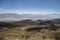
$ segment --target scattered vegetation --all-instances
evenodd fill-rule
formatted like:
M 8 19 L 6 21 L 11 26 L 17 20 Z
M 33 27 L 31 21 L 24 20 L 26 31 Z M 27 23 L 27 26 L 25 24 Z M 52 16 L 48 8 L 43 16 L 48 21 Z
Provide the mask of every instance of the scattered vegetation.
M 59 21 L 55 19 L 55 20 L 46 20 L 44 21 L 44 20 L 41 20 L 40 19 L 36 21 L 30 20 L 31 19 L 21 20 L 21 21 L 17 21 L 17 22 L 0 22 L 0 40 L 60 40 L 60 21 Z M 1 34 L 4 34 L 1 36 Z M 4 30 L 6 30 L 5 32 Z M 8 35 L 10 35 L 8 36 Z M 9 38 L 7 39 L 7 38 Z M 59 24 L 59 25 L 58 24 Z M 59 29 L 59 30 L 58 30 Z M 4 36 L 3 36 L 4 35 Z
M 39 27 L 32 27 L 34 28 L 29 28 L 25 30 L 29 32 L 30 31 L 38 31 L 42 29 Z

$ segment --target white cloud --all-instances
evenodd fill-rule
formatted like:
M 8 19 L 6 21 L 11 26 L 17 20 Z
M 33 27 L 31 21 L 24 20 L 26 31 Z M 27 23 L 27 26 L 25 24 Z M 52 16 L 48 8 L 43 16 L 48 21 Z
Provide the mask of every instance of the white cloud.
M 50 10 L 25 10 L 13 9 L 6 9 L 0 8 L 0 13 L 13 13 L 24 14 L 57 14 L 58 13 L 59 15 L 60 12 L 58 11 L 56 11 L 52 10 L 54 11 Z

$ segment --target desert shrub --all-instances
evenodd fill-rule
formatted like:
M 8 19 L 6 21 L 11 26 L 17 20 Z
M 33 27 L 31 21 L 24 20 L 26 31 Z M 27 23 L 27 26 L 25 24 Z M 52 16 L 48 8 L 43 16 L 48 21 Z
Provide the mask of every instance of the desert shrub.
M 0 40 L 3 40 L 4 38 L 5 37 L 1 37 Z
M 60 27 L 53 26 L 49 26 L 51 27 L 47 27 L 47 29 L 55 31 Z
M 55 39 L 58 40 L 60 40 L 60 32 L 57 32 L 55 35 Z
M 42 29 L 39 27 L 32 27 L 34 28 L 29 28 L 25 30 L 27 31 L 38 31 Z
M 42 21 L 42 20 L 39 19 L 40 20 L 35 21 L 39 26 Z
M 45 25 L 47 27 L 55 26 L 55 22 L 54 22 L 50 20 L 45 20 L 47 21 L 38 21 L 38 25 Z
M 8 27 L 11 28 L 16 26 L 16 25 L 10 22 L 0 22 L 0 28 Z
M 17 20 L 16 25 L 19 27 L 23 27 L 29 25 L 33 25 L 37 24 L 33 21 L 29 19 L 24 20 L 18 21 Z
M 26 24 L 33 24 L 35 22 L 29 19 L 26 20 L 22 20 L 21 23 Z

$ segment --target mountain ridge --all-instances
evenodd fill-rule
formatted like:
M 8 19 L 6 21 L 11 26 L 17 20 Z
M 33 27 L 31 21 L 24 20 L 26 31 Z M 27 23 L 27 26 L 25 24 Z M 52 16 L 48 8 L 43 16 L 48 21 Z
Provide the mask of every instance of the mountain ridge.
M 58 14 L 23 14 L 11 13 L 2 13 L 4 14 L 0 14 L 0 18 L 60 18 L 60 15 Z

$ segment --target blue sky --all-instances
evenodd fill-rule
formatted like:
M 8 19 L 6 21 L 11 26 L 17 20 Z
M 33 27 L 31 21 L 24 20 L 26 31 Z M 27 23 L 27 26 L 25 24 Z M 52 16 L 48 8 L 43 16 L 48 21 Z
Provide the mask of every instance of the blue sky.
M 60 0 L 0 0 L 0 13 L 12 13 L 25 14 L 60 14 Z

